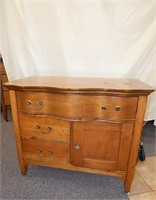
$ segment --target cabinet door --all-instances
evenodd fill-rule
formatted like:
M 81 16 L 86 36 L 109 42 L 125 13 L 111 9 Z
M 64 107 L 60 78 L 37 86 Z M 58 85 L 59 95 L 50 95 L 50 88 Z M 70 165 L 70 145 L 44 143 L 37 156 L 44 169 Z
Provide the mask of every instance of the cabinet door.
M 100 122 L 74 122 L 73 125 L 72 135 L 71 162 L 73 165 L 83 167 L 99 169 L 114 170 L 121 170 L 126 171 L 127 165 L 132 139 L 133 123 L 122 123 Z

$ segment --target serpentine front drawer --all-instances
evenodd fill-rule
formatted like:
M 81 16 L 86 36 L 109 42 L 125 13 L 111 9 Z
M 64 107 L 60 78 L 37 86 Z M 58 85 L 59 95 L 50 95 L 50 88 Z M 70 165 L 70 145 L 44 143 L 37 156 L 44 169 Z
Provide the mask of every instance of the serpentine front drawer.
M 100 95 L 102 96 L 94 95 L 88 95 L 66 94 L 59 94 L 44 92 L 34 92 L 16 91 L 18 111 L 31 114 L 43 114 L 61 117 L 78 119 L 83 118 L 101 118 L 113 120 L 120 120 L 135 119 L 138 100 L 138 97 L 119 97 Z

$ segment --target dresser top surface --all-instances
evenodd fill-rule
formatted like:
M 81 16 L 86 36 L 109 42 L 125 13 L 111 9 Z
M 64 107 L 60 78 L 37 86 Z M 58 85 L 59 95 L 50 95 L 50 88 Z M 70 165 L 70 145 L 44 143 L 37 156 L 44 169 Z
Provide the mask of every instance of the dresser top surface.
M 116 92 L 140 92 L 149 94 L 154 91 L 154 90 L 155 89 L 139 80 L 135 79 L 130 79 L 110 78 L 99 78 L 79 77 L 66 77 L 46 76 L 31 76 L 33 77 L 29 77 L 12 81 L 5 83 L 6 86 L 10 89 L 36 89 L 49 90 L 70 91 L 95 91 Z

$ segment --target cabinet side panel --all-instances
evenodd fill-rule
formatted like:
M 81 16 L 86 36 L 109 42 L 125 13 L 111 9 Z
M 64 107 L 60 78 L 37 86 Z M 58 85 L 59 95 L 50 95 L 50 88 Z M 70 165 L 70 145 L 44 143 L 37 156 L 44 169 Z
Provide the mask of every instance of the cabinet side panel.
M 136 120 L 134 128 L 132 143 L 131 147 L 129 160 L 128 164 L 127 173 L 125 184 L 125 188 L 126 192 L 129 192 L 130 190 L 131 184 L 133 179 L 135 167 L 138 155 L 138 149 L 140 141 L 142 130 L 143 123 L 144 119 L 145 109 L 146 108 L 147 96 L 140 96 L 139 99 L 137 112 L 136 116 Z
M 11 102 L 12 114 L 14 127 L 14 131 L 16 143 L 16 145 L 18 157 L 21 173 L 22 174 L 24 175 L 26 172 L 27 168 L 28 167 L 24 165 L 22 152 L 21 141 L 20 134 L 19 121 L 18 116 L 17 109 L 16 94 L 14 90 L 11 90 L 9 91 L 10 95 Z

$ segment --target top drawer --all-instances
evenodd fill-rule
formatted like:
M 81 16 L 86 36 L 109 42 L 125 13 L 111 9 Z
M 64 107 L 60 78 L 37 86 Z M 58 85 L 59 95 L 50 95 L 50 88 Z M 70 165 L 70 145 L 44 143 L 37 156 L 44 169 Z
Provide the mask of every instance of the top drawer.
M 45 92 L 38 92 L 16 91 L 18 111 L 27 113 L 32 114 L 44 114 L 56 116 L 61 117 L 77 119 L 86 118 L 100 118 L 118 120 L 135 119 L 136 112 L 138 99 L 137 97 L 125 97 L 103 96 L 104 95 L 99 96 L 95 95 L 65 94 L 57 94 Z

